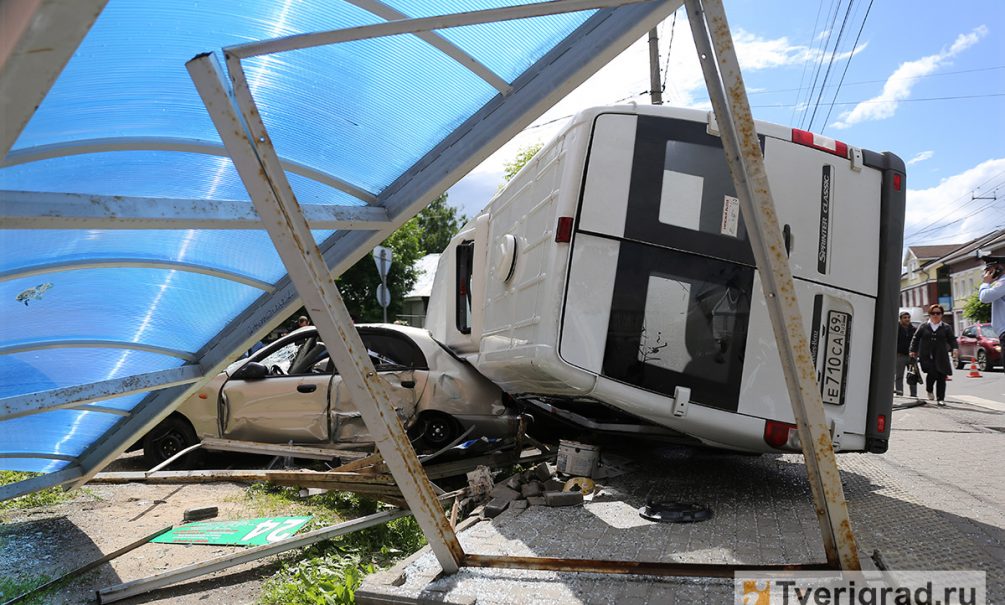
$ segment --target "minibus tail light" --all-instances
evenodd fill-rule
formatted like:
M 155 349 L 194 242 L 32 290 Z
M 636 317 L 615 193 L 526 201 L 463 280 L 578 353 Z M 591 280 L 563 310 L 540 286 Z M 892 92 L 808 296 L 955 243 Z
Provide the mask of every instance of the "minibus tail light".
M 767 420 L 765 424 L 764 433 L 763 437 L 766 443 L 773 448 L 782 448 L 788 444 L 790 435 L 790 431 L 796 430 L 796 425 L 772 420 Z
M 571 242 L 573 227 L 573 217 L 559 217 L 557 226 L 555 240 L 558 243 L 567 243 Z
M 843 142 L 806 131 L 792 128 L 792 142 L 810 147 L 836 155 L 843 158 L 848 158 L 848 146 Z
M 877 432 L 884 433 L 886 428 L 886 415 L 877 415 Z
M 900 191 L 902 186 L 902 176 L 899 174 L 893 174 L 893 186 L 895 191 Z

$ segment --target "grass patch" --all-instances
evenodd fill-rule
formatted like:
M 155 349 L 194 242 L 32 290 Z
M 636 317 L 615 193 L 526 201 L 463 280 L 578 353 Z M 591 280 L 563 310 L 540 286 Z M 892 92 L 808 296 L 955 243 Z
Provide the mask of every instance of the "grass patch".
M 313 605 L 338 605 L 355 603 L 354 593 L 366 575 L 392 564 L 422 547 L 427 542 L 414 518 L 404 517 L 385 524 L 352 533 L 309 547 L 285 562 L 277 573 L 264 584 L 260 602 L 264 605 L 296 604 Z M 298 497 L 299 490 L 260 483 L 247 488 L 246 497 L 258 516 L 314 515 L 310 530 L 371 514 L 381 509 L 379 502 L 350 493 L 334 491 L 304 499 Z
M 0 513 L 7 512 L 12 510 L 27 509 L 45 506 L 49 506 L 73 500 L 75 496 L 58 487 L 51 487 L 8 500 L 0 501 Z M 37 476 L 41 473 L 36 473 L 9 471 L 0 471 L 0 485 L 6 485 Z
M 24 578 L 0 577 L 0 602 L 5 602 L 46 583 L 52 578 L 42 575 Z M 44 600 L 45 593 L 22 600 L 18 602 L 27 605 L 40 605 L 46 602 Z

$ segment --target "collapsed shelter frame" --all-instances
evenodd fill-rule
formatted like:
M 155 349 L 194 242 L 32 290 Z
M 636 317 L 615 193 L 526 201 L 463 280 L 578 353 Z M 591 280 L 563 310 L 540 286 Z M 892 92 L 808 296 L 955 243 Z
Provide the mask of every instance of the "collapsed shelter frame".
M 186 67 L 225 146 L 212 152 L 231 158 L 256 210 L 233 207 L 214 209 L 221 214 L 235 212 L 250 225 L 267 230 L 291 279 L 274 303 L 256 313 L 265 318 L 299 295 L 314 321 L 379 450 L 444 572 L 455 573 L 462 567 L 491 567 L 682 576 L 731 576 L 735 570 L 860 569 L 859 557 L 816 377 L 747 96 L 721 0 L 564 0 L 424 18 L 407 18 L 375 0 L 352 0 L 389 19 L 386 23 L 274 39 L 225 48 L 226 75 L 215 54 L 198 55 Z M 782 565 L 715 565 L 493 556 L 465 553 L 392 407 L 386 382 L 376 374 L 332 277 L 349 267 L 344 258 L 356 258 L 352 250 L 366 250 L 427 204 L 445 176 L 432 170 L 414 169 L 401 177 L 408 185 L 394 188 L 382 206 L 327 208 L 299 206 L 285 173 L 298 170 L 282 160 L 273 146 L 242 65 L 244 59 L 293 50 L 387 36 L 415 35 L 438 48 L 497 88 L 505 98 L 541 74 L 509 84 L 436 34 L 439 29 L 569 12 L 635 5 L 620 34 L 639 37 L 652 26 L 645 21 L 668 15 L 685 5 L 699 58 L 760 276 L 793 409 L 827 559 L 827 563 Z M 159 405 L 149 405 L 118 430 L 120 438 L 92 451 L 86 463 L 0 489 L 0 499 L 56 484 L 82 484 L 129 445 L 121 434 L 143 434 L 169 412 L 168 404 L 191 394 L 225 366 L 225 352 L 253 344 L 258 332 L 249 331 L 219 344 L 215 363 L 178 368 L 130 384 L 115 380 L 78 389 L 2 400 L 4 417 L 72 406 L 118 394 L 159 389 Z M 528 114 L 542 110 L 571 90 L 572 75 L 594 70 L 614 57 L 586 51 L 555 57 L 556 69 L 567 77 L 557 86 L 517 110 L 486 112 L 480 143 L 504 141 L 518 132 Z M 4 215 L 31 225 L 43 216 L 37 208 L 17 213 L 32 204 L 47 204 L 73 225 L 109 220 L 107 216 L 74 215 L 69 194 L 27 194 L 24 199 L 4 198 Z M 321 224 L 349 231 L 338 243 L 344 262 L 330 268 L 330 253 L 317 246 L 310 231 Z M 162 224 L 190 227 L 220 224 L 221 218 L 185 215 L 183 200 L 176 200 L 177 212 L 163 212 Z M 34 108 L 25 105 L 16 116 L 20 123 L 0 140 L 4 164 L 27 160 L 6 155 Z M 458 167 L 476 142 L 450 138 L 436 151 L 453 155 Z M 150 205 L 139 199 L 129 201 L 136 216 L 151 217 Z M 99 12 L 105 2 L 92 0 L 87 8 Z M 72 35 L 79 41 L 86 32 L 90 21 Z M 40 80 L 41 100 L 48 86 Z

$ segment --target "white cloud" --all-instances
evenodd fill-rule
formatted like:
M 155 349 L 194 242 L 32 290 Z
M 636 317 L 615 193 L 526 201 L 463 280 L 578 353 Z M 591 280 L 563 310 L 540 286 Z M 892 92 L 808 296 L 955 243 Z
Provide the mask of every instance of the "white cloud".
M 794 45 L 790 43 L 787 37 L 772 39 L 763 38 L 740 29 L 734 34 L 734 41 L 741 68 L 745 70 L 765 69 L 785 66 L 798 65 L 819 61 L 821 57 L 826 54 L 822 49 L 816 49 L 802 45 Z M 864 43 L 849 51 L 835 54 L 834 61 L 844 61 L 861 52 L 866 48 L 868 44 Z
M 900 101 L 908 98 L 915 83 L 919 77 L 928 75 L 944 65 L 955 56 L 976 43 L 988 33 L 987 26 L 981 25 L 969 33 L 959 35 L 952 45 L 938 53 L 901 64 L 886 81 L 880 94 L 873 98 L 862 102 L 849 111 L 842 113 L 839 120 L 831 125 L 840 130 L 861 122 L 885 119 L 894 116 Z
M 985 161 L 970 169 L 941 181 L 938 185 L 927 189 L 907 191 L 907 210 L 905 218 L 905 245 L 923 245 L 947 243 L 963 243 L 1001 226 L 1002 219 L 1005 214 L 1005 199 L 1002 195 L 1002 187 L 1005 183 L 1005 157 Z M 996 184 L 998 188 L 998 201 L 988 200 L 973 200 L 971 194 L 976 193 L 977 197 L 989 197 Z
M 935 152 L 931 150 L 927 150 L 921 152 L 917 154 L 912 158 L 906 162 L 908 166 L 909 165 L 913 165 L 932 158 L 934 156 Z

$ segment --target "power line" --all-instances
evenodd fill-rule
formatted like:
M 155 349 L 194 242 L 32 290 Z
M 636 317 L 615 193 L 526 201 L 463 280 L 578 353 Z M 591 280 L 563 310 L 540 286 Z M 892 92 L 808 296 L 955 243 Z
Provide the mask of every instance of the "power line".
M 818 0 L 818 9 L 815 19 L 813 32 L 811 38 L 812 44 L 815 44 L 817 35 L 820 15 L 822 8 L 823 0 Z M 794 89 L 798 92 L 796 99 L 797 104 L 798 104 L 804 81 L 808 62 L 804 61 L 798 89 Z M 790 119 L 790 123 L 795 122 L 795 108 L 794 106 Z
M 830 18 L 830 26 L 828 27 L 827 34 L 822 43 L 820 55 L 815 71 L 814 78 L 808 93 L 806 102 L 807 106 L 815 90 L 823 64 L 827 49 L 829 45 L 831 36 L 841 4 L 841 0 L 837 0 L 836 5 L 832 2 L 834 9 L 833 15 Z M 807 115 L 804 111 L 800 124 L 803 129 L 807 128 L 805 123 Z
M 998 202 L 1003 200 L 995 200 L 965 216 L 962 216 L 954 220 L 939 226 L 939 227 L 930 231 L 931 233 L 935 233 L 967 219 L 971 218 L 992 207 L 998 205 Z M 905 244 L 907 239 L 905 236 Z
M 963 209 L 975 201 L 973 198 L 960 206 L 956 207 L 966 196 L 966 193 L 953 200 L 949 204 L 952 208 L 950 211 L 942 215 L 923 226 L 916 229 L 911 234 L 905 234 L 905 241 L 935 230 L 941 229 L 944 225 L 939 225 L 940 222 L 955 212 Z M 970 190 L 971 195 L 975 191 L 979 190 L 987 185 L 996 179 L 1005 175 L 1005 170 L 993 175 Z M 1001 185 L 996 183 L 995 189 Z
M 814 107 L 810 120 L 808 129 L 811 130 L 814 122 L 816 113 L 818 108 L 835 59 L 852 8 L 854 4 L 854 0 L 849 0 L 843 20 L 836 40 L 829 59 L 828 64 Z
M 839 92 L 843 83 L 851 62 L 856 52 L 854 52 L 858 45 L 859 40 L 868 18 L 874 0 L 870 0 L 857 35 L 851 49 L 851 53 L 846 63 L 840 80 L 835 91 L 826 116 L 821 127 L 821 135 L 825 129 L 834 106 Z

